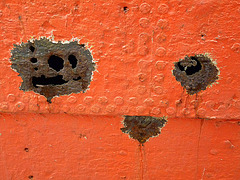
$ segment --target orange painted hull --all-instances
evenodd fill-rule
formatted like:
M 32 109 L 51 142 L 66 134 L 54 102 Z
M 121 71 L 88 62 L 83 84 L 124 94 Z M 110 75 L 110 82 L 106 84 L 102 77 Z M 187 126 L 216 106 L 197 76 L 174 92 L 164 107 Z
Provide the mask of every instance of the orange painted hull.
M 218 1 L 205 0 L 199 1 L 143 1 L 136 0 L 114 1 L 97 0 L 75 1 L 66 0 L 54 1 L 23 1 L 1 1 L 0 6 L 1 39 L 0 68 L 0 85 L 1 89 L 0 100 L 0 180 L 35 179 L 39 180 L 52 179 L 62 180 L 69 179 L 73 180 L 130 179 L 146 179 L 150 180 L 163 179 L 181 179 L 185 180 L 198 179 L 212 179 L 233 180 L 240 179 L 240 153 L 239 149 L 240 141 L 240 127 L 239 123 L 240 115 L 240 95 L 239 66 L 240 39 L 239 28 L 240 6 L 239 2 L 226 0 Z M 80 43 L 85 43 L 90 50 L 97 66 L 88 90 L 84 93 L 66 95 L 53 98 L 51 105 L 47 102 L 45 97 L 30 91 L 26 92 L 19 90 L 22 80 L 18 73 L 11 69 L 11 50 L 14 44 L 26 43 L 30 38 L 38 39 L 42 36 L 49 37 L 57 41 L 68 41 L 74 38 L 80 39 Z M 197 54 L 207 54 L 215 61 L 220 72 L 218 81 L 205 90 L 193 95 L 188 95 L 181 85 L 172 74 L 174 63 L 187 56 L 191 56 Z M 168 117 L 168 121 L 158 137 L 152 138 L 142 146 L 136 141 L 130 138 L 120 130 L 124 115 L 143 116 Z

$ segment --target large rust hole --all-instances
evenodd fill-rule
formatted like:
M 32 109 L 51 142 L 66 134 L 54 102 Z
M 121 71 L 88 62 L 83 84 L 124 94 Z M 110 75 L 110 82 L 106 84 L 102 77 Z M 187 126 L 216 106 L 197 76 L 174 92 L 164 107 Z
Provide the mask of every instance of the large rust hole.
M 138 140 L 142 144 L 146 142 L 150 137 L 154 137 L 160 134 L 161 132 L 161 127 L 162 129 L 165 125 L 167 121 L 166 117 L 162 117 L 158 118 L 159 117 L 143 116 L 125 116 L 125 118 L 123 122 L 124 126 L 121 130 L 124 133 L 128 133 L 131 138 Z
M 76 93 L 85 92 L 90 84 L 92 75 L 92 73 L 95 69 L 95 64 L 92 57 L 90 51 L 86 48 L 84 44 L 80 44 L 76 41 L 62 44 L 64 43 L 59 42 L 57 43 L 53 42 L 46 38 L 41 38 L 43 39 L 29 41 L 20 45 L 14 45 L 11 58 L 12 64 L 12 68 L 18 72 L 21 77 L 23 81 L 21 85 L 20 89 L 24 91 L 33 91 L 40 94 L 45 96 L 50 104 L 51 100 L 54 96 L 64 95 L 68 95 L 72 93 Z
M 219 71 L 215 64 L 213 62 L 207 55 L 199 54 L 200 55 L 191 56 L 187 56 L 183 59 L 179 59 L 181 60 L 177 62 L 175 62 L 175 67 L 173 71 L 173 75 L 175 76 L 176 80 L 180 82 L 181 84 L 186 90 L 188 94 L 192 95 L 199 92 L 199 91 L 204 90 L 210 85 L 218 80 L 218 77 Z

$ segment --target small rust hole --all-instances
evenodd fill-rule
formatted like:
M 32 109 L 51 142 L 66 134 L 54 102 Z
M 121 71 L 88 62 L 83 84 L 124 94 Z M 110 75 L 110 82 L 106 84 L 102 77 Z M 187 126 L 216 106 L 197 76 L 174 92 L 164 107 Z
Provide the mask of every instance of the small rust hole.
M 175 76 L 176 80 L 180 82 L 181 84 L 186 90 L 188 94 L 192 95 L 199 92 L 199 91 L 204 90 L 210 85 L 218 80 L 218 77 L 219 71 L 215 64 L 213 62 L 207 55 L 199 54 L 200 55 L 191 56 L 187 56 L 183 59 L 179 59 L 181 60 L 179 62 L 175 62 L 175 67 L 173 71 L 173 75 Z
M 126 6 L 124 6 L 123 9 L 124 13 L 127 13 L 129 10 L 130 9 Z

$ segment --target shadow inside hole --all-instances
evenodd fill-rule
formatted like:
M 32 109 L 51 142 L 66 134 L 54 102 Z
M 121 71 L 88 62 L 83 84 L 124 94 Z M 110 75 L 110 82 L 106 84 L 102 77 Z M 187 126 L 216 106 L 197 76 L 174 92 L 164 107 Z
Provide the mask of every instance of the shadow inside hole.
M 189 58 L 192 60 L 185 62 L 187 61 L 182 61 L 178 62 L 178 66 L 181 71 L 185 71 L 187 75 L 192 75 L 198 72 L 202 69 L 202 66 L 198 59 L 192 56 Z
M 36 63 L 37 62 L 37 58 L 32 58 L 29 60 L 33 63 Z
M 64 65 L 64 60 L 61 58 L 55 55 L 51 55 L 48 61 L 48 63 L 50 67 L 58 72 L 59 71 L 62 69 L 63 69 Z
M 26 152 L 29 152 L 29 148 L 24 148 L 25 153 Z
M 34 77 L 32 78 L 32 82 L 33 86 L 37 88 L 37 87 L 45 85 L 61 85 L 67 83 L 68 81 L 63 80 L 63 76 L 62 75 L 58 75 L 54 77 L 50 77 L 48 78 L 43 75 L 40 77 Z
M 75 68 L 77 65 L 77 61 L 78 61 L 74 55 L 69 55 L 68 59 L 70 63 L 72 66 L 72 68 Z
M 33 53 L 35 50 L 36 49 L 32 46 L 30 46 L 29 48 Z

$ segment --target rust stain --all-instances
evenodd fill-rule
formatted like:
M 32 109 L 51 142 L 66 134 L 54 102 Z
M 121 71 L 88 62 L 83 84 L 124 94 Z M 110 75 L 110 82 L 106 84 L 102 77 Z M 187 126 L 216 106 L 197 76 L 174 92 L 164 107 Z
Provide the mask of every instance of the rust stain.
M 144 143 L 151 137 L 155 137 L 161 133 L 161 130 L 165 125 L 167 121 L 166 117 L 161 117 L 143 116 L 125 116 L 125 118 L 123 122 L 125 127 L 121 128 L 121 132 L 129 134 L 130 137 L 139 141 L 139 143 L 143 144 Z

